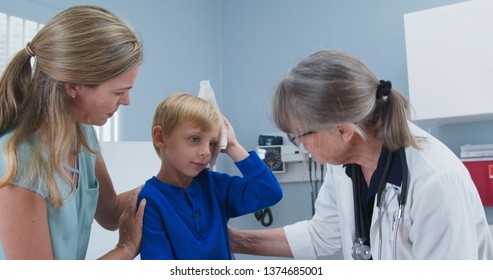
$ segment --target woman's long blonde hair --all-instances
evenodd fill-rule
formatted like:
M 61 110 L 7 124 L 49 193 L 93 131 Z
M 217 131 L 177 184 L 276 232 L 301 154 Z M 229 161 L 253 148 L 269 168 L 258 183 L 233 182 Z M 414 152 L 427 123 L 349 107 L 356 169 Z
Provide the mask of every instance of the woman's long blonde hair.
M 112 13 L 102 8 L 94 6 L 75 6 L 61 12 L 53 18 L 38 32 L 27 46 L 16 54 L 7 66 L 0 80 L 0 136 L 12 130 L 14 135 L 6 142 L 2 152 L 7 167 L 6 174 L 0 180 L 0 188 L 12 182 L 19 168 L 18 148 L 21 143 L 26 142 L 31 146 L 32 156 L 30 162 L 29 175 L 32 179 L 39 178 L 39 182 L 32 182 L 46 189 L 49 197 L 57 208 L 64 203 L 54 177 L 59 176 L 69 182 L 71 181 L 64 169 L 64 163 L 71 152 L 80 152 L 81 146 L 94 152 L 87 144 L 80 125 L 75 119 L 69 107 L 69 98 L 64 89 L 64 83 L 73 83 L 93 88 L 106 81 L 122 75 L 143 62 L 143 49 L 139 38 L 129 25 Z M 33 58 L 33 67 L 30 66 Z

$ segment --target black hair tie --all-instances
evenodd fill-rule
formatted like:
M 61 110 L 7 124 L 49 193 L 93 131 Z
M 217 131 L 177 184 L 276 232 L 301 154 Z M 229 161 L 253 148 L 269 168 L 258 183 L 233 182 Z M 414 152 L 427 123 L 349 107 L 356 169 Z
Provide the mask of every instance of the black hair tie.
M 380 80 L 377 88 L 376 95 L 378 99 L 386 99 L 389 95 L 391 93 L 392 85 L 390 81 Z

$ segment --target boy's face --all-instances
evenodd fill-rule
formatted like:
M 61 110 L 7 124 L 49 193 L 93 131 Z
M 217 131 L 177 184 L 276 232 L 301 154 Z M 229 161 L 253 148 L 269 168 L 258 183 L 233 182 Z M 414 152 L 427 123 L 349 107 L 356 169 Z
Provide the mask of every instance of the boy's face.
M 219 130 L 207 131 L 202 130 L 192 123 L 181 123 L 175 127 L 171 135 L 164 136 L 165 148 L 162 152 L 161 156 L 165 167 L 169 172 L 175 172 L 175 174 L 168 174 L 169 176 L 188 177 L 192 178 L 198 175 L 201 171 L 207 167 L 211 160 L 214 151 L 219 142 Z

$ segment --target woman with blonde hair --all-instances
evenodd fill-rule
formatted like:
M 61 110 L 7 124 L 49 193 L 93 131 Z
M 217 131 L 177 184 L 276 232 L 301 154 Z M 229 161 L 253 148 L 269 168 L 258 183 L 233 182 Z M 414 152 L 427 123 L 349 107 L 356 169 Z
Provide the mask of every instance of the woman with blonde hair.
M 136 210 L 137 195 L 141 188 L 117 195 L 114 189 L 103 159 L 93 125 L 102 126 L 115 113 L 120 105 L 130 105 L 129 93 L 137 77 L 143 58 L 141 41 L 131 27 L 111 12 L 97 6 L 74 6 L 59 13 L 46 24 L 25 47 L 16 54 L 7 66 L 0 80 L 0 145 L 2 149 L 0 164 L 0 248 L 0 259 L 85 259 L 93 218 L 106 229 L 113 230 L 119 229 L 119 242 L 115 248 L 102 257 L 109 259 L 131 259 L 137 255 L 140 247 L 143 209 L 145 203 Z

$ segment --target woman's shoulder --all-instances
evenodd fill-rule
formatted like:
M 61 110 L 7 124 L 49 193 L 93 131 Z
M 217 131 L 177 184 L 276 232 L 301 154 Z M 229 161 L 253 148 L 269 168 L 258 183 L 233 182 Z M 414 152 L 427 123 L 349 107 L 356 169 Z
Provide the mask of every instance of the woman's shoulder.
M 0 135 L 0 144 L 3 148 L 3 146 L 5 143 L 6 142 L 11 138 L 14 132 L 15 131 L 11 130 L 9 131 L 8 131 Z
M 38 193 L 43 197 L 47 197 L 47 193 L 45 189 L 41 183 L 41 176 L 39 176 L 39 172 L 34 171 L 29 167 L 33 166 L 30 164 L 33 159 L 33 144 L 36 140 L 33 136 L 21 142 L 17 148 L 17 152 L 18 168 L 14 177 L 11 182 L 16 185 L 20 187 L 28 189 Z M 7 169 L 7 161 L 8 159 L 4 149 L 2 153 L 2 157 L 0 160 L 0 176 L 4 176 Z M 8 140 L 12 138 L 14 131 L 11 131 L 0 136 L 0 147 L 3 149 Z
M 11 138 L 12 134 L 12 132 L 8 132 L 0 136 L 0 149 L 2 149 L 1 155 L 3 156 L 0 159 L 0 176 L 4 177 L 6 166 L 6 156 L 4 148 L 5 143 Z
M 420 149 L 416 149 L 412 147 L 406 147 L 406 153 L 407 161 L 411 176 L 411 180 L 421 182 L 425 181 L 432 182 L 441 178 L 449 177 L 450 180 L 453 177 L 460 180 L 469 176 L 468 172 L 460 158 L 446 145 L 433 136 L 425 132 L 420 134 L 421 135 L 427 136 L 420 141 Z
M 21 142 L 17 148 L 18 158 L 19 161 L 21 162 L 27 158 L 32 152 L 32 148 L 29 143 L 35 141 L 34 139 L 30 138 L 27 140 L 25 140 Z M 13 137 L 14 131 L 12 130 L 8 132 L 7 132 L 0 136 L 0 149 L 2 149 L 2 153 L 1 153 L 4 159 L 5 159 L 6 155 L 5 150 L 5 146 L 9 140 Z

